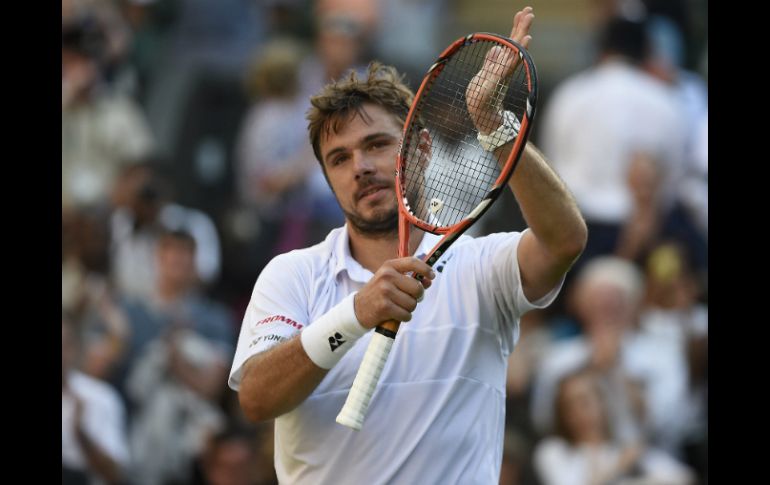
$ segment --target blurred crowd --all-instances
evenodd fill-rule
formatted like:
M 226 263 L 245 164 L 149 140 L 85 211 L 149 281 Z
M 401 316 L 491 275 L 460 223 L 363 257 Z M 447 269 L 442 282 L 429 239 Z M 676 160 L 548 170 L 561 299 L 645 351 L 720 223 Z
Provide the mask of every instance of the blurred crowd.
M 396 66 L 415 89 L 424 71 L 444 47 L 445 38 L 446 21 L 462 0 L 62 0 L 62 483 L 274 485 L 272 423 L 249 424 L 226 383 L 245 306 L 261 268 L 276 254 L 314 244 L 345 221 L 308 142 L 305 115 L 311 95 L 327 82 L 377 59 Z M 589 243 L 552 308 L 525 314 L 509 367 L 505 444 L 500 484 L 564 485 L 635 484 L 706 484 L 708 439 L 708 149 L 707 46 L 697 43 L 687 14 L 693 1 L 585 0 L 591 10 L 591 64 L 543 89 L 533 137 L 575 196 L 588 225 Z M 510 196 L 490 211 L 474 230 L 477 235 L 526 227 Z M 533 44 L 549 44 L 537 33 L 538 2 L 533 2 L 537 16 Z

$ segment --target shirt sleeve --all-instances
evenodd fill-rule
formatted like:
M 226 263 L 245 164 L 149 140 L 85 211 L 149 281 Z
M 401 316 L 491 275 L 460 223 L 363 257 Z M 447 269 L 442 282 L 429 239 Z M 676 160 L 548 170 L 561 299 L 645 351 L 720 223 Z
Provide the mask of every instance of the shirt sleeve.
M 306 325 L 308 320 L 307 297 L 303 282 L 310 281 L 310 276 L 291 252 L 274 258 L 263 270 L 256 283 L 242 323 L 228 384 L 233 390 L 238 391 L 241 382 L 243 365 L 249 358 L 293 337 Z
M 544 296 L 535 301 L 531 302 L 524 295 L 519 266 L 518 253 L 518 248 L 521 238 L 528 229 L 521 233 L 497 233 L 477 239 L 480 251 L 479 265 L 476 270 L 480 276 L 478 281 L 482 294 L 491 299 L 497 310 L 503 334 L 510 353 L 518 337 L 518 322 L 522 315 L 531 310 L 545 308 L 551 304 L 559 294 L 564 281 L 564 277 Z

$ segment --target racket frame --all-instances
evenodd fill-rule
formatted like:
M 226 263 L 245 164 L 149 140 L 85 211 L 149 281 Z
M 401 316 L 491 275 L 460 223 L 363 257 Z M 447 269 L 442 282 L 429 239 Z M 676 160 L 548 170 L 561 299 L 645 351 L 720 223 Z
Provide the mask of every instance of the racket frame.
M 497 34 L 481 32 L 470 34 L 457 40 L 444 50 L 425 75 L 411 106 L 404 124 L 402 142 L 397 155 L 396 168 L 396 190 L 399 207 L 399 258 L 408 256 L 409 229 L 410 225 L 430 233 L 444 236 L 428 254 L 425 262 L 431 267 L 451 244 L 488 210 L 492 203 L 500 194 L 512 175 L 523 151 L 522 144 L 526 143 L 534 116 L 537 97 L 537 75 L 534 63 L 524 47 L 511 39 Z M 488 41 L 501 44 L 513 50 L 519 57 L 518 62 L 523 62 L 529 91 L 526 109 L 520 121 L 521 127 L 505 163 L 493 186 L 482 201 L 465 218 L 453 225 L 444 227 L 431 224 L 419 219 L 410 211 L 405 195 L 404 181 L 406 160 L 405 143 L 422 94 L 439 75 L 453 54 L 465 45 L 479 41 Z

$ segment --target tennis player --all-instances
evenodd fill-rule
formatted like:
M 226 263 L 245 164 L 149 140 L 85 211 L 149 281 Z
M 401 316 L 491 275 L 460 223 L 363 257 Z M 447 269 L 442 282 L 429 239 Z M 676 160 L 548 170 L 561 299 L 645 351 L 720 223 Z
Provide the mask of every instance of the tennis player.
M 461 236 L 432 269 L 420 259 L 441 237 L 414 229 L 410 239 L 411 257 L 393 259 L 398 247 L 398 209 L 393 171 L 404 121 L 414 96 L 393 68 L 372 64 L 364 79 L 353 74 L 322 89 L 314 98 L 308 114 L 310 141 L 347 220 L 345 226 L 332 230 L 323 243 L 275 257 L 259 275 L 242 326 L 228 385 L 238 392 L 243 413 L 254 422 L 275 419 L 275 468 L 281 484 L 493 484 L 499 481 L 503 442 L 507 359 L 519 336 L 519 318 L 530 309 L 547 307 L 557 296 L 565 274 L 584 248 L 587 229 L 571 195 L 534 146 L 528 145 L 509 184 L 530 227 L 522 232 L 502 233 L 476 238 Z M 408 323 L 401 326 L 361 431 L 355 431 L 335 423 L 358 369 L 374 327 L 390 319 Z M 534 14 L 529 6 L 515 14 L 511 38 L 526 47 Z M 410 271 L 424 276 L 421 282 L 409 275 Z

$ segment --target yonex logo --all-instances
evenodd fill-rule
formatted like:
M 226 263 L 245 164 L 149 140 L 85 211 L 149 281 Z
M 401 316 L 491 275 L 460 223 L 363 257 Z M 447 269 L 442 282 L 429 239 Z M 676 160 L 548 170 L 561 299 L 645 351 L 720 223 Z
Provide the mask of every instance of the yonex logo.
M 445 203 L 441 200 L 436 198 L 432 198 L 430 202 L 429 207 L 430 212 L 435 215 L 435 214 L 443 208 L 444 204 Z
M 343 334 L 342 336 L 339 332 L 335 332 L 334 336 L 330 336 L 328 339 L 330 344 L 330 347 L 332 352 L 334 351 L 340 346 L 346 342 L 347 341 L 343 339 Z

